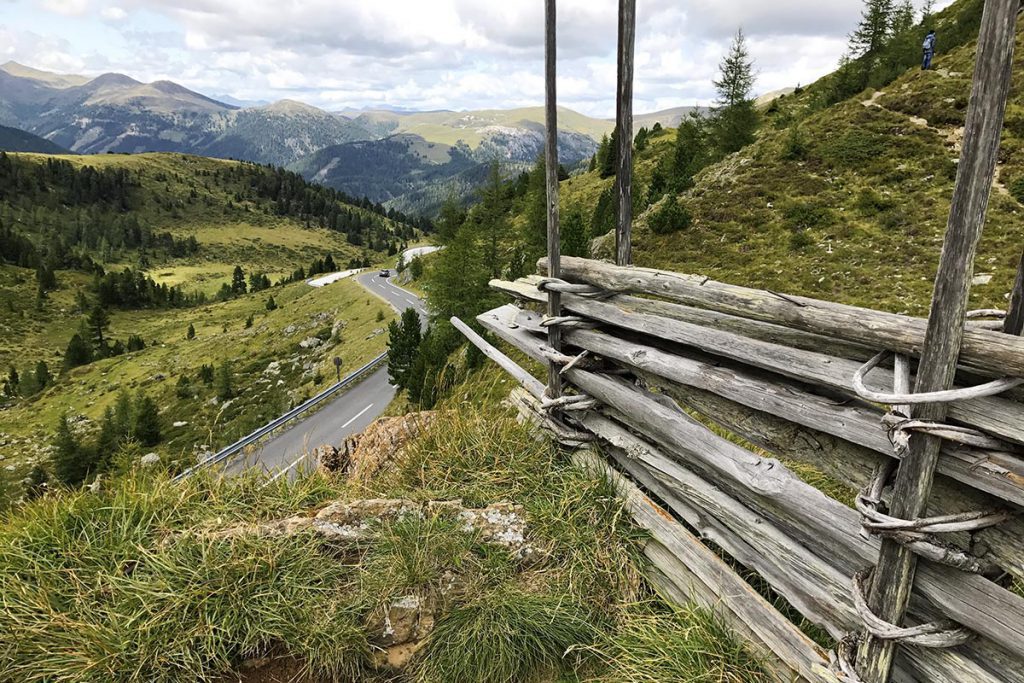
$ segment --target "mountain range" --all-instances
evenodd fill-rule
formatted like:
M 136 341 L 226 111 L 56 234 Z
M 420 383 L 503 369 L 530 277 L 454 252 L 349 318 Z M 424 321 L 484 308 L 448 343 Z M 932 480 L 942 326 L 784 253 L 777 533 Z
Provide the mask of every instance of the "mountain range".
M 0 125 L 21 129 L 62 148 L 81 154 L 163 151 L 232 158 L 293 168 L 312 180 L 407 211 L 432 211 L 442 191 L 464 195 L 475 187 L 486 165 L 497 159 L 510 173 L 535 162 L 544 147 L 542 107 L 501 110 L 416 112 L 380 110 L 330 112 L 293 100 L 247 106 L 210 97 L 169 81 L 141 82 L 123 74 L 107 73 L 94 78 L 43 71 L 12 62 L 0 65 Z M 602 136 L 610 133 L 615 123 L 563 108 L 559 112 L 559 153 L 563 163 L 570 167 L 593 155 Z M 675 125 L 691 107 L 683 107 L 637 117 L 637 125 Z

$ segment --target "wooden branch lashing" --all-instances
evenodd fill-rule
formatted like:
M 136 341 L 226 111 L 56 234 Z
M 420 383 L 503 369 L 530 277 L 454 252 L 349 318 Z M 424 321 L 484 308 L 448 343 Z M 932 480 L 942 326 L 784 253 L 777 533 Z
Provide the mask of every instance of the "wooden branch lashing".
M 933 294 L 932 304 L 915 389 L 918 394 L 951 389 L 962 344 L 974 258 L 986 216 L 1009 89 L 1019 0 L 986 0 L 981 24 L 971 97 L 967 113 L 963 148 Z M 882 621 L 898 626 L 902 624 L 913 588 L 917 559 L 912 550 L 890 538 L 883 538 L 867 602 L 871 612 Z M 915 433 L 910 436 L 909 452 L 898 468 L 890 516 L 907 520 L 917 519 L 925 512 L 942 443 L 941 438 L 925 433 Z M 868 636 L 862 641 L 856 666 L 865 683 L 884 683 L 888 682 L 897 641 Z M 947 403 L 926 403 L 914 407 L 914 418 L 936 422 L 946 419 Z
M 560 246 L 557 127 L 556 66 L 556 0 L 545 0 L 545 130 L 546 134 L 545 157 L 547 215 L 547 247 L 549 270 L 552 278 L 560 277 Z M 559 364 L 549 361 L 547 392 L 550 399 L 558 399 L 561 395 L 562 382 Z M 561 294 L 552 290 L 548 295 L 547 312 L 549 317 L 556 318 L 561 316 Z M 557 352 L 561 350 L 561 329 L 556 325 L 548 327 L 548 345 Z
M 619 0 L 618 52 L 616 125 L 618 149 L 615 186 L 618 200 L 618 211 L 616 233 L 616 264 L 627 265 L 632 264 L 631 241 L 632 213 L 632 167 L 633 117 L 632 112 L 634 45 L 636 10 L 636 0 Z

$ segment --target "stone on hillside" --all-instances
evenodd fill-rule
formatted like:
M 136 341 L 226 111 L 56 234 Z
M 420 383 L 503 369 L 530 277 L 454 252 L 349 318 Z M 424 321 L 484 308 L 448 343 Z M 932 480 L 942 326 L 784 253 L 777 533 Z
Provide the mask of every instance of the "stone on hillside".
M 188 421 L 175 421 L 172 426 L 176 428 L 178 428 L 183 427 L 188 425 Z
M 275 360 L 270 362 L 266 368 L 264 369 L 263 374 L 268 375 L 272 375 L 276 376 L 280 374 L 280 362 Z
M 293 334 L 297 331 L 297 325 L 291 324 L 284 328 L 283 332 L 285 336 L 289 336 Z
M 991 281 L 993 276 L 990 274 L 983 274 L 985 273 L 976 275 L 972 278 L 971 285 L 982 285 L 989 284 Z
M 350 479 L 361 482 L 366 482 L 375 474 L 398 456 L 406 445 L 428 427 L 437 414 L 432 411 L 424 411 L 403 416 L 378 418 L 361 433 L 346 439 L 341 448 L 334 452 L 325 452 L 319 464 L 328 471 L 347 473 Z
M 308 337 L 299 343 L 299 346 L 304 349 L 308 349 L 315 348 L 319 346 L 323 343 L 322 340 L 317 337 Z

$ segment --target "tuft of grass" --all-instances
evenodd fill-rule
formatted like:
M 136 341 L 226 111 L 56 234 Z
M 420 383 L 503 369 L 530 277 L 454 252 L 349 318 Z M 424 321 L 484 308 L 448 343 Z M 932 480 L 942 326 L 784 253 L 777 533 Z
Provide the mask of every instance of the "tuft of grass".
M 619 628 L 591 650 L 606 665 L 606 669 L 592 680 L 596 683 L 662 683 L 681 681 L 692 683 L 758 683 L 772 680 L 758 660 L 716 616 L 707 610 L 693 606 L 667 610 L 659 603 L 643 603 L 630 608 Z
M 493 592 L 471 603 L 451 610 L 438 621 L 423 650 L 416 669 L 416 680 L 422 683 L 504 683 L 535 680 L 570 668 L 566 655 L 574 648 L 591 645 L 598 636 L 598 629 L 585 609 L 562 596 L 531 594 L 510 588 Z
M 321 541 L 308 534 L 290 537 L 235 536 L 229 539 L 201 532 L 203 524 L 223 510 L 203 495 L 211 486 L 219 489 L 221 503 L 234 504 L 232 491 L 246 490 L 250 484 L 204 482 L 175 486 L 166 481 L 130 479 L 102 494 L 81 493 L 52 496 L 28 505 L 0 527 L 0 592 L 4 597 L 0 623 L 0 681 L 37 682 L 80 681 L 177 683 L 187 681 L 217 681 L 242 658 L 282 652 L 301 658 L 311 674 L 352 680 L 369 665 L 370 651 L 359 613 L 347 588 L 352 570 L 339 562 L 325 561 Z

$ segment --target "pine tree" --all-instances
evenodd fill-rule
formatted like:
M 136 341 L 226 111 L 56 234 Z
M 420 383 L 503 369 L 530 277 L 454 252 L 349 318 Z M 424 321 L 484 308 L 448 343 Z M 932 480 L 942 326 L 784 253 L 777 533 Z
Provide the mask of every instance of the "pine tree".
M 65 350 L 63 365 L 65 370 L 69 370 L 76 367 L 90 363 L 92 359 L 92 350 L 80 333 L 75 333 L 71 338 Z
M 890 34 L 893 36 L 899 36 L 913 27 L 915 18 L 915 10 L 912 0 L 903 0 L 894 10 L 891 19 Z
M 38 361 L 35 370 L 36 391 L 41 391 L 51 384 L 53 379 L 48 367 L 44 361 Z
M 248 329 L 252 327 L 254 323 L 254 319 L 253 314 L 250 313 L 245 322 L 245 328 Z
M 753 142 L 757 123 L 757 115 L 751 96 L 751 92 L 755 79 L 753 71 L 753 63 L 747 50 L 745 38 L 741 29 L 736 33 L 728 53 L 720 65 L 720 78 L 712 82 L 718 94 L 716 101 L 715 121 L 716 143 L 721 152 L 726 154 L 734 152 Z
M 59 419 L 54 437 L 53 463 L 55 476 L 63 483 L 69 486 L 76 486 L 82 483 L 87 477 L 95 464 L 87 449 L 83 447 L 71 428 L 67 414 L 63 414 Z
M 224 362 L 217 370 L 215 379 L 216 389 L 215 387 L 217 397 L 221 400 L 227 400 L 233 398 L 235 394 L 233 386 L 233 371 L 230 362 Z
M 466 219 L 466 212 L 454 195 L 450 195 L 441 206 L 436 225 L 438 241 L 444 244 L 450 244 L 454 239 L 456 234 Z
M 392 321 L 389 325 L 388 358 L 388 372 L 392 383 L 402 388 L 408 388 L 409 373 L 418 352 L 421 341 L 421 320 L 415 308 L 407 308 L 402 314 L 400 321 Z
M 893 20 L 894 8 L 894 0 L 865 0 L 860 22 L 849 38 L 849 52 L 860 61 L 860 84 L 862 88 L 866 86 L 881 53 L 889 38 Z
M 245 274 L 241 266 L 236 265 L 233 271 L 230 287 L 231 292 L 236 295 L 244 294 L 247 292 L 247 288 Z
M 678 191 L 683 191 L 692 187 L 695 174 L 709 161 L 707 126 L 705 119 L 698 114 L 694 113 L 681 121 L 677 133 L 672 160 L 672 167 L 673 187 Z
M 566 213 L 560 227 L 561 247 L 561 253 L 566 256 L 588 257 L 589 253 L 588 236 L 585 222 L 582 213 L 577 209 L 572 209 Z
M 109 464 L 119 447 L 121 439 L 128 435 L 120 433 L 115 416 L 114 407 L 108 406 L 104 412 L 97 441 L 97 453 L 99 461 Z
M 154 400 L 140 391 L 137 397 L 133 418 L 132 432 L 134 437 L 145 447 L 151 447 L 160 442 L 161 436 L 159 413 L 158 408 Z
M 267 311 L 271 311 L 276 310 L 278 306 L 273 296 L 270 296 L 266 302 L 265 307 Z
M 97 302 L 91 310 L 87 319 L 87 323 L 91 336 L 94 347 L 102 353 L 106 346 L 105 333 L 110 321 L 108 313 L 101 303 Z
M 196 332 L 193 324 L 190 323 L 187 329 L 186 338 L 188 340 L 192 340 L 196 337 Z
M 599 162 L 600 178 L 608 178 L 616 175 L 618 163 L 618 130 L 616 127 L 608 140 L 607 147 L 603 157 L 600 156 L 601 152 L 599 148 Z

